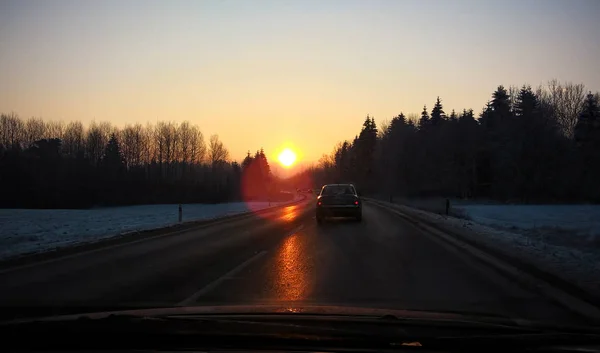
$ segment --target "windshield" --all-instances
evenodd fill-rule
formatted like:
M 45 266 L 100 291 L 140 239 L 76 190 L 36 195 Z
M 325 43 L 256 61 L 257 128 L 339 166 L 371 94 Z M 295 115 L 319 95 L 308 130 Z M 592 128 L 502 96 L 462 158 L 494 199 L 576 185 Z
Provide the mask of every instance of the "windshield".
M 347 1 L 35 1 L 2 0 L 0 8 L 0 315 L 34 316 L 134 308 L 249 306 L 258 308 L 278 306 L 291 313 L 300 306 L 395 310 L 509 317 L 553 324 L 591 322 L 600 316 L 600 82 L 598 67 L 599 1 L 533 3 L 527 0 L 434 2 L 417 0 Z
M 349 185 L 328 185 L 324 186 L 321 192 L 322 197 L 323 196 L 336 195 L 354 195 L 356 194 L 354 189 L 353 186 Z

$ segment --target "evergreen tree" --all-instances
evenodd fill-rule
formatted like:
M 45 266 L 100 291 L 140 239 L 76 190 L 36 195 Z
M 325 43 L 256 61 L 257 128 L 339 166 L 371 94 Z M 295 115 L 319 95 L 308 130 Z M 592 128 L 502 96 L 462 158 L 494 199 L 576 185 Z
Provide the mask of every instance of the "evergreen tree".
M 426 130 L 427 128 L 430 124 L 430 119 L 429 114 L 427 110 L 426 105 L 424 105 L 419 122 L 419 129 L 422 130 Z
M 110 138 L 105 148 L 104 153 L 102 159 L 102 164 L 107 168 L 114 170 L 118 170 L 125 166 L 125 162 L 121 150 L 119 142 L 117 138 L 116 134 L 112 133 Z
M 514 112 L 517 117 L 533 117 L 538 112 L 539 106 L 539 102 L 538 98 L 532 90 L 530 86 L 526 86 L 524 85 L 521 89 L 517 98 L 515 107 Z
M 432 126 L 438 126 L 444 121 L 445 117 L 445 113 L 442 106 L 440 98 L 438 96 L 435 104 L 432 110 L 431 115 L 430 121 Z
M 500 120 L 504 120 L 510 117 L 510 97 L 507 91 L 501 84 L 493 94 L 491 104 L 495 116 Z
M 575 129 L 575 139 L 581 147 L 591 149 L 600 149 L 600 110 L 598 98 L 590 92 L 586 97 L 583 109 L 578 119 Z
M 246 156 L 243 161 L 241 167 L 242 170 L 246 170 L 250 165 L 253 161 L 254 160 L 252 156 L 250 155 L 250 151 L 248 151 Z
M 458 117 L 454 109 L 453 109 L 450 115 L 449 120 L 451 122 L 456 122 L 458 121 Z

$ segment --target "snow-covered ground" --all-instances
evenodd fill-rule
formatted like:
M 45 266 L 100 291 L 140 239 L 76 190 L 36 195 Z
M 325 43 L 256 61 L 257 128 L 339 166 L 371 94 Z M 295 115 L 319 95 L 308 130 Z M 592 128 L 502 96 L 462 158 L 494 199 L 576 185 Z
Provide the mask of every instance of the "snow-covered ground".
M 596 205 L 463 205 L 456 208 L 463 210 L 466 217 L 474 222 L 499 229 L 516 231 L 529 239 L 533 237 L 550 244 L 580 248 L 584 250 L 596 248 L 596 253 L 600 245 L 600 206 Z
M 554 274 L 569 282 L 573 283 L 593 294 L 600 296 L 600 205 L 514 205 L 480 204 L 461 201 L 452 201 L 451 217 L 433 213 L 443 213 L 445 200 L 430 200 L 412 201 L 409 207 L 400 206 L 404 212 L 416 214 L 431 221 L 449 226 L 457 232 L 489 247 L 514 256 L 543 270 Z
M 46 251 L 82 243 L 94 242 L 104 239 L 132 232 L 166 227 L 178 223 L 178 204 L 164 204 L 162 205 L 151 205 L 116 207 L 85 210 L 44 210 L 22 209 L 0 209 L 0 259 L 4 259 L 22 254 Z M 261 202 L 239 202 L 235 203 L 211 204 L 182 204 L 182 216 L 184 222 L 188 221 L 205 220 L 252 211 L 256 211 L 275 206 L 285 204 L 290 202 L 275 203 Z M 295 199 L 302 198 L 297 195 Z
M 460 207 L 470 220 L 450 218 L 450 222 L 459 227 L 468 228 L 480 237 L 479 240 L 519 258 L 578 286 L 595 295 L 600 295 L 600 206 L 594 205 L 465 205 Z

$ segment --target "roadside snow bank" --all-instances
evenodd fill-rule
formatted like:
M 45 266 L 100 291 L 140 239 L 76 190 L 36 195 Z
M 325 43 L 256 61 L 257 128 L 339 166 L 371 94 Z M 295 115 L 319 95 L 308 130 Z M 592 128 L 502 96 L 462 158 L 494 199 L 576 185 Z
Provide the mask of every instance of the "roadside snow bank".
M 400 205 L 392 205 L 405 213 L 445 227 L 454 232 L 475 242 L 518 259 L 577 286 L 594 296 L 600 297 L 600 206 L 582 205 L 493 205 L 459 204 L 453 208 L 453 214 L 460 214 L 462 218 L 449 217 Z

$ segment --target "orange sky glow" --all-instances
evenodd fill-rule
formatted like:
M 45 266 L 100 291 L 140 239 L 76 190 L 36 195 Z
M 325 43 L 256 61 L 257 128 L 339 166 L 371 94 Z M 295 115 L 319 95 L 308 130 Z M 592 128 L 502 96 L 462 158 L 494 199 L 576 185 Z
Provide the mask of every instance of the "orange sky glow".
M 0 112 L 14 112 L 23 117 L 35 116 L 50 120 L 108 121 L 118 126 L 138 122 L 187 121 L 199 125 L 207 141 L 210 134 L 218 134 L 234 160 L 241 161 L 247 153 L 263 148 L 276 172 L 288 173 L 329 153 L 336 142 L 356 136 L 367 113 L 379 123 L 401 113 L 419 113 L 425 104 L 430 108 L 440 95 L 446 112 L 471 108 L 478 114 L 498 84 L 537 86 L 553 78 L 585 84 L 590 91 L 600 90 L 600 74 L 595 61 L 600 55 L 596 37 L 600 30 L 596 15 L 600 9 L 599 1 L 506 1 L 499 9 L 496 1 L 232 1 L 54 1 L 6 1 L 0 5 Z M 286 146 L 297 154 L 296 167 L 285 172 L 276 159 Z

